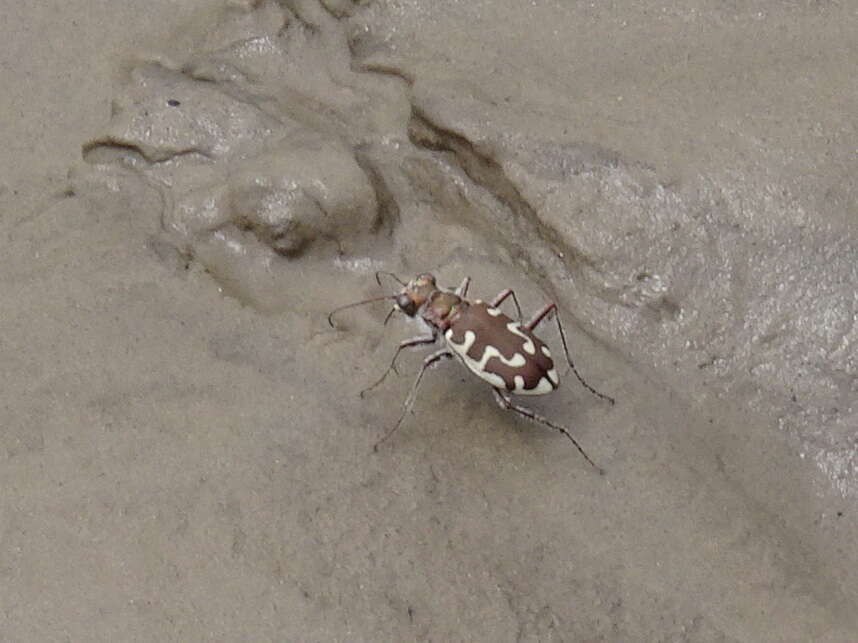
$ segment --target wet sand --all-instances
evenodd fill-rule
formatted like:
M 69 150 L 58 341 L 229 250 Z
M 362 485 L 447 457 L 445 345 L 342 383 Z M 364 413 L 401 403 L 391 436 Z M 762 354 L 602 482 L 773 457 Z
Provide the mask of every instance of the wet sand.
M 858 630 L 858 507 L 856 502 L 858 210 L 854 10 L 828 3 L 629 3 L 606 6 L 504 2 L 197 2 L 102 6 L 78 2 L 6 11 L 0 23 L 4 120 L 0 208 L 2 236 L 0 547 L 1 638 L 12 641 L 405 640 L 569 641 L 853 641 Z M 570 430 L 606 473 L 599 476 L 562 435 L 502 411 L 484 383 L 451 361 L 431 370 L 403 427 L 375 453 L 372 446 L 396 420 L 423 353 L 407 353 L 395 375 L 361 399 L 357 393 L 383 373 L 398 342 L 418 332 L 399 315 L 384 326 L 385 302 L 344 311 L 331 329 L 325 316 L 338 305 L 391 292 L 395 282 L 375 283 L 377 269 L 407 277 L 429 269 L 448 287 L 470 275 L 475 299 L 514 287 L 526 316 L 551 299 L 559 303 L 576 366 L 592 385 L 618 400 L 607 406 L 561 370 L 562 389 L 529 405 Z M 539 333 L 560 354 L 557 328 L 547 323 Z

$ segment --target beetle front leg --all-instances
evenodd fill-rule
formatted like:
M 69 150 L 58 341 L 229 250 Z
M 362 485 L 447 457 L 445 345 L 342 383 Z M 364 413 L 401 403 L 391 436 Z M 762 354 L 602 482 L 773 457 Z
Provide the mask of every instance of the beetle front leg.
M 393 357 L 389 366 L 380 378 L 371 385 L 360 391 L 359 395 L 362 399 L 367 392 L 381 384 L 386 378 L 391 371 L 396 371 L 396 361 L 401 351 L 406 348 L 434 343 L 438 340 L 436 335 L 422 337 L 416 337 L 400 342 L 400 343 Z
M 579 381 L 585 388 L 598 397 L 607 401 L 611 404 L 615 404 L 615 400 L 611 397 L 599 392 L 586 382 L 575 367 L 569 352 L 565 334 L 559 316 L 556 304 L 552 302 L 548 304 L 535 314 L 533 318 L 524 325 L 524 328 L 532 331 L 547 316 L 553 312 L 557 325 L 565 355 L 568 363 L 571 369 Z
M 426 357 L 420 371 L 417 376 L 405 401 L 401 415 L 394 426 L 374 445 L 373 450 L 377 451 L 379 446 L 391 436 L 399 427 L 410 410 L 415 400 L 417 390 L 424 374 L 429 367 L 440 359 L 454 356 L 450 349 L 444 348 Z
M 512 411 L 537 422 L 541 423 L 562 433 L 573 443 L 584 458 L 603 476 L 604 470 L 597 466 L 567 429 L 557 424 L 553 423 L 530 409 L 515 404 L 507 393 L 503 392 L 496 388 L 493 388 L 496 400 L 501 408 Z

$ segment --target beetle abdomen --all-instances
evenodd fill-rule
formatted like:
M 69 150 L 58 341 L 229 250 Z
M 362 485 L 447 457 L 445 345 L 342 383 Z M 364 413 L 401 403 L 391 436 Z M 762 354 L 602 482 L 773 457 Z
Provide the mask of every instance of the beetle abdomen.
M 496 308 L 492 308 L 483 302 L 478 301 L 472 303 L 459 314 L 454 322 L 444 335 L 448 345 L 472 372 L 495 387 L 519 395 L 540 395 L 548 393 L 557 388 L 559 381 L 548 347 L 528 330 Z

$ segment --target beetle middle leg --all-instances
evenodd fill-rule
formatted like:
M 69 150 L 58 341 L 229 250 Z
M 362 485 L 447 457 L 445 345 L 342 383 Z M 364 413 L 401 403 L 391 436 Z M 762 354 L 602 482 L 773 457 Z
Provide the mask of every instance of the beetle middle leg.
M 421 369 L 417 376 L 403 405 L 403 409 L 401 414 L 395 425 L 374 445 L 373 450 L 377 451 L 379 446 L 391 436 L 400 426 L 413 405 L 419 385 L 427 369 L 433 364 L 441 359 L 445 358 L 452 357 L 453 353 L 447 348 L 443 348 L 431 354 L 424 359 Z
M 522 322 L 522 311 L 516 296 L 513 290 L 508 288 L 500 292 L 489 304 L 492 308 L 496 308 L 500 306 L 502 302 L 511 296 L 515 306 L 518 320 Z
M 392 370 L 397 372 L 396 365 L 396 361 L 401 351 L 406 348 L 435 343 L 438 338 L 434 335 L 430 336 L 420 336 L 405 340 L 400 343 L 388 367 L 379 379 L 369 386 L 360 391 L 359 396 L 363 398 L 365 394 L 382 383 Z
M 587 383 L 579 373 L 573 362 L 569 352 L 565 332 L 561 323 L 556 304 L 552 302 L 546 305 L 539 311 L 535 314 L 533 318 L 524 325 L 524 328 L 531 331 L 543 321 L 543 319 L 553 312 L 557 325 L 566 359 L 571 369 L 579 381 L 585 388 L 598 397 L 607 401 L 611 404 L 615 404 L 615 400 L 611 397 L 600 392 Z
M 596 465 L 577 441 L 566 428 L 552 422 L 528 408 L 515 404 L 512 400 L 509 394 L 494 387 L 493 390 L 496 400 L 501 408 L 515 412 L 530 419 L 543 424 L 562 433 L 573 443 L 584 458 L 603 476 L 604 470 Z

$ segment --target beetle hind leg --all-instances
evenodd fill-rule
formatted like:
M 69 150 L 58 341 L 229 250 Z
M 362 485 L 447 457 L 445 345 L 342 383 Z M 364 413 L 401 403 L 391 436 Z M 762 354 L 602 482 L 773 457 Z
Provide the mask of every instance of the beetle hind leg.
M 497 402 L 501 408 L 515 412 L 527 418 L 545 425 L 560 432 L 568 438 L 575 446 L 588 463 L 594 467 L 601 475 L 604 475 L 604 470 L 595 464 L 577 441 L 566 428 L 552 422 L 528 408 L 515 404 L 508 393 L 502 391 L 496 388 L 492 388 Z
M 615 400 L 611 397 L 598 391 L 584 380 L 576 368 L 569 352 L 565 332 L 561 323 L 556 304 L 552 302 L 545 306 L 535 314 L 533 318 L 524 325 L 524 328 L 531 331 L 543 321 L 547 317 L 553 313 L 558 329 L 566 359 L 571 369 L 581 384 L 589 391 L 596 396 L 607 401 L 612 405 L 615 404 Z

